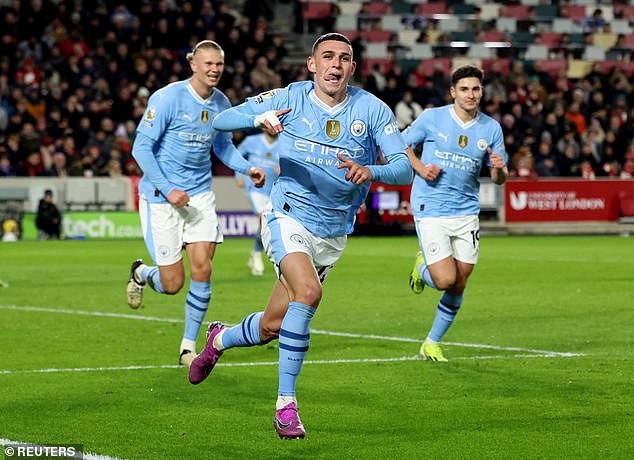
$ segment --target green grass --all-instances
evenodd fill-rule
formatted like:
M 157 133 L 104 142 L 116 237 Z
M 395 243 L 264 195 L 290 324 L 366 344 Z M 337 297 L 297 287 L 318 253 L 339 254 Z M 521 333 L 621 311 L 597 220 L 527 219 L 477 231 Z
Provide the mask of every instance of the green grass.
M 147 254 L 142 241 L 75 241 L 0 243 L 0 278 L 11 286 L 0 290 L 0 439 L 42 443 L 79 443 L 98 454 L 130 459 L 412 459 L 435 458 L 556 459 L 634 458 L 634 344 L 634 239 L 614 237 L 483 237 L 480 261 L 470 281 L 461 313 L 445 339 L 448 364 L 433 364 L 417 360 L 387 361 L 394 358 L 413 358 L 431 323 L 440 294 L 428 288 L 419 297 L 411 294 L 406 281 L 418 243 L 414 237 L 395 238 L 351 238 L 343 256 L 325 284 L 323 301 L 311 325 L 314 330 L 347 333 L 350 337 L 313 333 L 308 357 L 298 383 L 298 399 L 308 438 L 302 441 L 279 441 L 272 425 L 277 380 L 277 357 L 277 345 L 228 351 L 209 379 L 199 386 L 189 385 L 183 368 L 167 367 L 175 364 L 183 326 L 182 315 L 185 292 L 169 297 L 146 291 L 145 308 L 134 313 L 125 304 L 124 289 L 130 261 Z M 251 277 L 246 266 L 250 240 L 228 240 L 218 250 L 214 264 L 212 303 L 207 318 L 233 323 L 265 305 L 275 278 L 270 266 L 262 279 Z M 109 368 L 148 365 L 136 370 L 86 370 L 40 373 L 28 372 L 41 369 Z M 172 319 L 176 322 L 141 321 L 118 316 L 79 315 L 76 311 Z M 389 336 L 404 340 L 366 339 L 357 335 Z M 312 363 L 317 361 L 347 360 L 352 362 Z

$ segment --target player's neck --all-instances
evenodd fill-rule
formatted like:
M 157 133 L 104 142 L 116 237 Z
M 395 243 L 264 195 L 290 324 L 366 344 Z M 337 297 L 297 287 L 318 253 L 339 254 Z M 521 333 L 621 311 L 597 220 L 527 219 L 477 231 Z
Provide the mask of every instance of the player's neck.
M 322 91 L 316 86 L 314 90 L 317 97 L 319 99 L 323 102 L 330 107 L 334 107 L 344 101 L 347 95 L 348 94 L 344 91 L 331 96 Z
M 478 109 L 477 108 L 471 111 L 466 111 L 456 104 L 454 104 L 454 111 L 458 117 L 462 122 L 467 123 L 471 121 L 476 118 L 478 113 Z
M 199 82 L 193 78 L 191 79 L 190 80 L 190 84 L 195 91 L 201 98 L 206 100 L 207 99 L 213 94 L 214 88 L 203 85 Z

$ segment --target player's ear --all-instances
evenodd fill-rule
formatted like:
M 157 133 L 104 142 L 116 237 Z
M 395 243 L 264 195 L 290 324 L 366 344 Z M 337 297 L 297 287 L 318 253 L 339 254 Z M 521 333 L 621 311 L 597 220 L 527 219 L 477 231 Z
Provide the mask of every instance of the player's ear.
M 356 62 L 354 61 L 352 61 L 351 71 L 351 75 L 354 75 L 354 73 L 356 69 Z
M 316 68 L 312 55 L 307 57 L 307 67 L 310 72 L 315 73 L 316 73 Z

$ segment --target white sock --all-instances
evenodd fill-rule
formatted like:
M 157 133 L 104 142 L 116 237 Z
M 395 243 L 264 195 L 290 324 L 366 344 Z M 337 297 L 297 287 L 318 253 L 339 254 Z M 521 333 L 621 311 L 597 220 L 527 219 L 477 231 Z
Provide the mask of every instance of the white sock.
M 183 338 L 180 347 L 180 351 L 182 354 L 183 350 L 189 350 L 193 352 L 194 354 L 196 351 L 196 342 L 188 339 Z
M 135 269 L 133 275 L 135 279 L 138 283 L 143 283 L 143 279 L 142 279 L 141 275 L 143 268 L 147 267 L 147 265 L 145 264 L 141 264 Z
M 297 401 L 295 396 L 290 396 L 278 395 L 278 398 L 276 404 L 276 410 L 280 410 L 286 406 L 291 403 L 295 403 L 297 406 Z
M 224 350 L 224 346 L 222 344 L 222 337 L 227 329 L 223 329 L 215 336 L 212 345 L 219 351 L 220 351 Z

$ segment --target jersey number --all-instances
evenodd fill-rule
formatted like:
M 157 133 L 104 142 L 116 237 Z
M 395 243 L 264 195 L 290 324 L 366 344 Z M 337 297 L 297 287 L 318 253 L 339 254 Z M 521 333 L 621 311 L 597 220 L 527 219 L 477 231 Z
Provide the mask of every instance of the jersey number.
M 480 238 L 479 235 L 479 229 L 477 230 L 473 230 L 470 232 L 472 237 L 473 247 L 476 248 Z

